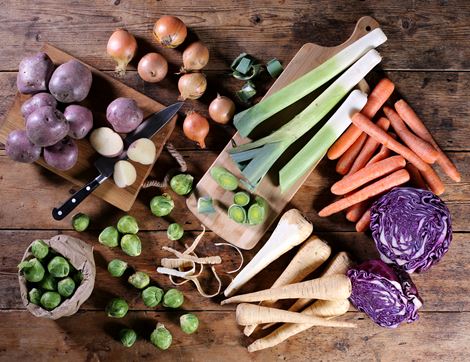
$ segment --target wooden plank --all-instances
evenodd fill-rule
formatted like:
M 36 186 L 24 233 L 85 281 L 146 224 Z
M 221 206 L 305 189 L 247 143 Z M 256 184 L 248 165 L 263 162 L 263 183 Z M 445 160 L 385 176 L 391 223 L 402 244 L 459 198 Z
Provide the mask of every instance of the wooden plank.
M 0 229 L 32 228 L 37 229 L 70 229 L 70 216 L 59 223 L 50 217 L 51 207 L 61 203 L 75 188 L 55 175 L 34 165 L 16 163 L 10 160 L 0 150 L 0 181 L 2 204 L 0 211 Z M 340 231 L 353 230 L 354 226 L 346 220 L 341 213 L 328 218 L 318 218 L 317 211 L 330 202 L 335 199 L 328 189 L 339 177 L 334 171 L 334 162 L 324 159 L 292 200 L 290 206 L 300 208 L 315 225 L 315 230 Z M 152 197 L 161 193 L 156 187 L 141 191 L 130 213 L 138 219 L 142 230 L 166 230 L 169 221 L 175 220 L 183 224 L 187 230 L 200 230 L 200 223 L 185 207 L 185 198 L 172 194 L 176 204 L 170 218 L 157 218 L 151 214 L 148 206 Z M 452 213 L 454 231 L 470 231 L 467 216 L 470 212 L 470 186 L 466 181 L 470 176 L 470 169 L 466 168 L 469 152 L 452 152 L 448 155 L 454 160 L 461 171 L 464 182 L 454 183 L 443 175 L 447 191 L 441 196 L 447 203 Z M 80 205 L 80 211 L 85 212 L 91 216 L 93 229 L 102 229 L 110 223 L 116 222 L 123 213 L 93 196 Z M 199 178 L 214 160 L 217 155 L 213 152 L 205 152 L 183 151 L 183 155 L 188 164 L 190 173 Z M 153 171 L 158 174 L 157 178 L 161 180 L 165 171 L 177 166 L 165 151 Z M 35 194 L 26 203 L 24 195 L 31 195 L 33 189 Z M 29 216 L 34 209 L 34 217 Z M 18 185 L 19 179 L 25 181 Z
M 209 312 L 199 312 L 200 326 L 196 334 L 186 335 L 179 330 L 177 319 L 181 312 L 130 312 L 124 319 L 114 320 L 106 317 L 103 312 L 80 313 L 74 316 L 53 321 L 34 318 L 26 312 L 14 311 L 1 314 L 2 328 L 0 334 L 0 361 L 35 360 L 60 361 L 64 360 L 119 361 L 133 361 L 158 358 L 167 361 L 220 361 L 222 355 L 224 361 L 270 361 L 277 360 L 300 361 L 315 360 L 330 361 L 337 360 L 360 361 L 394 361 L 400 356 L 401 361 L 466 361 L 470 352 L 470 334 L 466 332 L 470 326 L 470 313 L 422 313 L 419 321 L 394 329 L 386 329 L 378 327 L 360 313 L 349 313 L 342 319 L 357 322 L 358 329 L 317 328 L 308 330 L 273 348 L 249 354 L 245 347 L 254 339 L 244 337 L 235 322 L 233 313 Z M 160 351 L 148 342 L 150 334 L 158 321 L 163 323 L 173 333 L 173 345 L 166 351 Z M 134 328 L 140 337 L 132 348 L 124 348 L 117 339 L 117 334 L 125 325 Z
M 193 34 L 206 42 L 212 51 L 209 69 L 225 69 L 238 54 L 245 51 L 265 60 L 276 57 L 287 63 L 304 43 L 313 42 L 328 46 L 339 43 L 350 34 L 358 18 L 365 15 L 371 15 L 381 24 L 390 41 L 382 48 L 385 55 L 384 66 L 389 69 L 470 69 L 470 48 L 462 46 L 469 38 L 470 6 L 468 2 L 455 0 L 436 2 L 415 1 L 402 3 L 391 0 L 376 2 L 347 2 L 335 4 L 325 0 L 307 4 L 300 0 L 276 3 L 266 0 L 253 3 L 248 1 L 216 3 L 209 0 L 198 1 L 196 6 L 185 6 L 168 0 L 156 2 L 152 0 L 135 2 L 98 0 L 92 8 L 85 2 L 76 1 L 69 3 L 65 12 L 61 2 L 54 0 L 37 0 L 33 12 L 29 4 L 19 0 L 4 0 L 0 17 L 0 23 L 4 24 L 2 32 L 3 48 L 0 57 L 0 70 L 14 70 L 26 50 L 33 49 L 39 42 L 48 41 L 101 69 L 114 69 L 114 64 L 105 52 L 107 40 L 112 30 L 118 27 L 126 27 L 138 37 L 141 50 L 140 55 L 151 50 L 160 49 L 152 38 L 151 31 L 154 21 L 164 14 L 178 15 L 190 28 Z M 181 64 L 180 49 L 163 51 L 177 70 Z
M 149 310 L 143 304 L 138 291 L 127 283 L 126 278 L 131 271 L 121 278 L 112 278 L 107 271 L 107 262 L 115 258 L 126 260 L 135 270 L 148 272 L 154 283 L 167 289 L 173 287 L 167 278 L 155 272 L 160 259 L 172 255 L 161 250 L 163 244 L 181 250 L 182 243 L 189 243 L 197 233 L 187 233 L 181 242 L 172 242 L 167 239 L 165 232 L 139 232 L 143 246 L 142 256 L 136 257 L 128 257 L 118 248 L 112 250 L 97 243 L 97 232 L 77 233 L 68 231 L 67 234 L 82 239 L 93 245 L 97 271 L 95 289 L 89 300 L 82 306 L 82 310 L 92 310 L 103 309 L 110 298 L 114 295 L 122 296 L 130 302 L 131 310 Z M 414 274 L 413 278 L 424 301 L 423 311 L 470 311 L 470 284 L 461 282 L 466 279 L 470 272 L 470 252 L 467 247 L 470 237 L 469 233 L 455 233 L 449 252 L 440 263 L 424 274 Z M 17 278 L 17 265 L 30 242 L 37 238 L 49 238 L 58 233 L 54 231 L 0 231 L 0 250 L 8 250 L 8 254 L 2 257 L 0 267 L 0 309 L 22 309 Z M 358 262 L 378 257 L 372 240 L 368 235 L 351 232 L 319 232 L 319 236 L 330 244 L 335 251 L 347 250 Z M 210 231 L 196 251 L 201 255 L 221 255 L 224 264 L 216 267 L 226 287 L 230 280 L 224 272 L 235 269 L 239 263 L 239 256 L 233 249 L 226 247 L 217 248 L 212 244 L 223 241 Z M 295 254 L 295 250 L 288 253 L 264 270 L 241 290 L 241 293 L 269 288 Z M 185 309 L 196 310 L 234 310 L 234 305 L 219 306 L 221 298 L 207 299 L 199 296 L 192 284 L 188 283 L 179 287 L 186 295 Z M 210 274 L 205 272 L 204 277 L 209 284 L 204 288 L 210 291 L 215 290 L 217 286 Z M 258 248 L 244 252 L 245 260 L 251 260 Z M 160 306 L 156 310 L 165 309 Z M 288 306 L 290 301 L 283 304 Z

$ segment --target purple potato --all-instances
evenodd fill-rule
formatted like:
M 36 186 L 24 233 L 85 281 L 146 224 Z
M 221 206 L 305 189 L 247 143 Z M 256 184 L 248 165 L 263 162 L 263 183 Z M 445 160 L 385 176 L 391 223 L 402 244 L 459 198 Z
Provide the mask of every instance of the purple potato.
M 47 86 L 54 69 L 54 64 L 47 54 L 43 52 L 38 52 L 36 54 L 23 58 L 19 65 L 19 68 L 17 78 L 17 87 L 20 93 L 31 94 L 47 90 Z
M 71 60 L 59 66 L 53 73 L 49 83 L 49 89 L 52 95 L 60 102 L 65 103 L 80 102 L 86 98 L 90 90 L 92 82 L 92 73 L 88 67 L 76 60 Z
M 68 170 L 72 168 L 76 163 L 78 158 L 78 148 L 74 140 L 69 137 L 66 137 L 55 144 L 51 146 L 44 148 L 44 158 L 47 164 L 57 169 L 62 170 Z
M 116 99 L 109 104 L 107 108 L 106 117 L 108 121 L 112 126 L 115 131 L 119 133 L 128 133 L 136 129 L 140 124 L 143 120 L 143 112 L 138 106 L 135 100 L 128 98 L 121 97 Z
M 83 139 L 89 132 L 93 126 L 93 115 L 91 111 L 87 108 L 79 105 L 70 105 L 64 110 L 64 115 L 69 124 L 70 128 L 68 134 L 71 138 L 78 139 Z
M 13 160 L 18 162 L 27 163 L 32 163 L 38 160 L 40 156 L 41 152 L 41 147 L 34 144 L 28 138 L 25 130 L 15 130 L 10 132 L 6 140 L 5 146 L 6 154 Z
M 67 135 L 69 131 L 69 125 L 63 114 L 61 112 L 50 106 L 43 106 L 35 111 L 26 118 L 26 129 L 27 135 L 31 142 L 39 146 L 51 146 L 57 143 Z
M 57 105 L 57 101 L 51 94 L 47 93 L 39 93 L 24 102 L 21 108 L 22 115 L 25 119 L 32 113 L 39 108 L 45 106 L 50 106 L 56 109 Z

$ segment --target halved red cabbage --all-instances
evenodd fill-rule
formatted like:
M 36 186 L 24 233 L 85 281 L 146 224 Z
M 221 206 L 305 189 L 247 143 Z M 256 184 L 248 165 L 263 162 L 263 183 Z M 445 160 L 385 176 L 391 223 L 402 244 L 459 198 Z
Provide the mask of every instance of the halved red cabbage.
M 451 216 L 448 209 L 442 200 L 430 191 L 408 187 L 400 187 L 392 190 L 376 201 L 371 208 L 371 217 L 370 228 L 377 248 L 383 261 L 397 265 L 408 273 L 425 271 L 440 260 L 447 251 L 452 238 Z
M 418 319 L 418 310 L 422 305 L 422 301 L 420 298 L 416 287 L 408 274 L 393 266 L 388 265 L 380 260 L 369 260 L 356 267 L 350 269 L 347 274 L 351 281 L 352 287 L 352 292 L 349 299 L 356 309 L 365 313 L 377 324 L 383 327 L 390 328 L 395 328 L 400 324 L 404 322 L 410 323 Z

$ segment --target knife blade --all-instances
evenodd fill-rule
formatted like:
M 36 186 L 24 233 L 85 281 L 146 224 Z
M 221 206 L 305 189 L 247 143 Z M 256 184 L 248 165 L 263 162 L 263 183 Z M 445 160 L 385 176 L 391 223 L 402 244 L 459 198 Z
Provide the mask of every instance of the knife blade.
M 184 102 L 177 102 L 150 116 L 135 130 L 124 138 L 124 151 L 119 157 L 111 158 L 101 156 L 93 163 L 99 174 L 97 177 L 85 185 L 73 195 L 64 203 L 60 207 L 52 209 L 52 215 L 55 220 L 61 220 L 66 216 L 79 204 L 87 197 L 100 185 L 107 179 L 112 176 L 114 170 L 114 166 L 117 161 L 127 159 L 127 148 L 135 141 L 141 138 L 151 138 L 161 130 L 177 113 L 182 106 Z

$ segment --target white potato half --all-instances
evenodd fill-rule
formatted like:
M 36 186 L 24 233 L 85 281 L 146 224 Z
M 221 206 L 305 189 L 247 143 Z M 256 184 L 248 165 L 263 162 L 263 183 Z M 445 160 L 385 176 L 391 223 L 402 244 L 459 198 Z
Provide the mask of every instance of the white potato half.
M 129 162 L 124 160 L 120 160 L 114 165 L 114 169 L 113 178 L 116 185 L 121 188 L 124 188 L 131 185 L 136 181 L 137 175 L 135 167 Z
M 106 157 L 113 157 L 117 156 L 122 153 L 123 149 L 123 141 L 120 135 L 111 129 L 111 128 L 105 127 L 94 129 L 90 135 L 90 142 L 93 148 L 100 154 Z
M 156 147 L 154 143 L 149 139 L 145 138 L 141 138 L 133 142 L 129 147 L 127 153 L 128 157 L 133 161 L 140 163 L 144 165 L 149 165 L 153 163 L 155 159 L 156 155 Z

